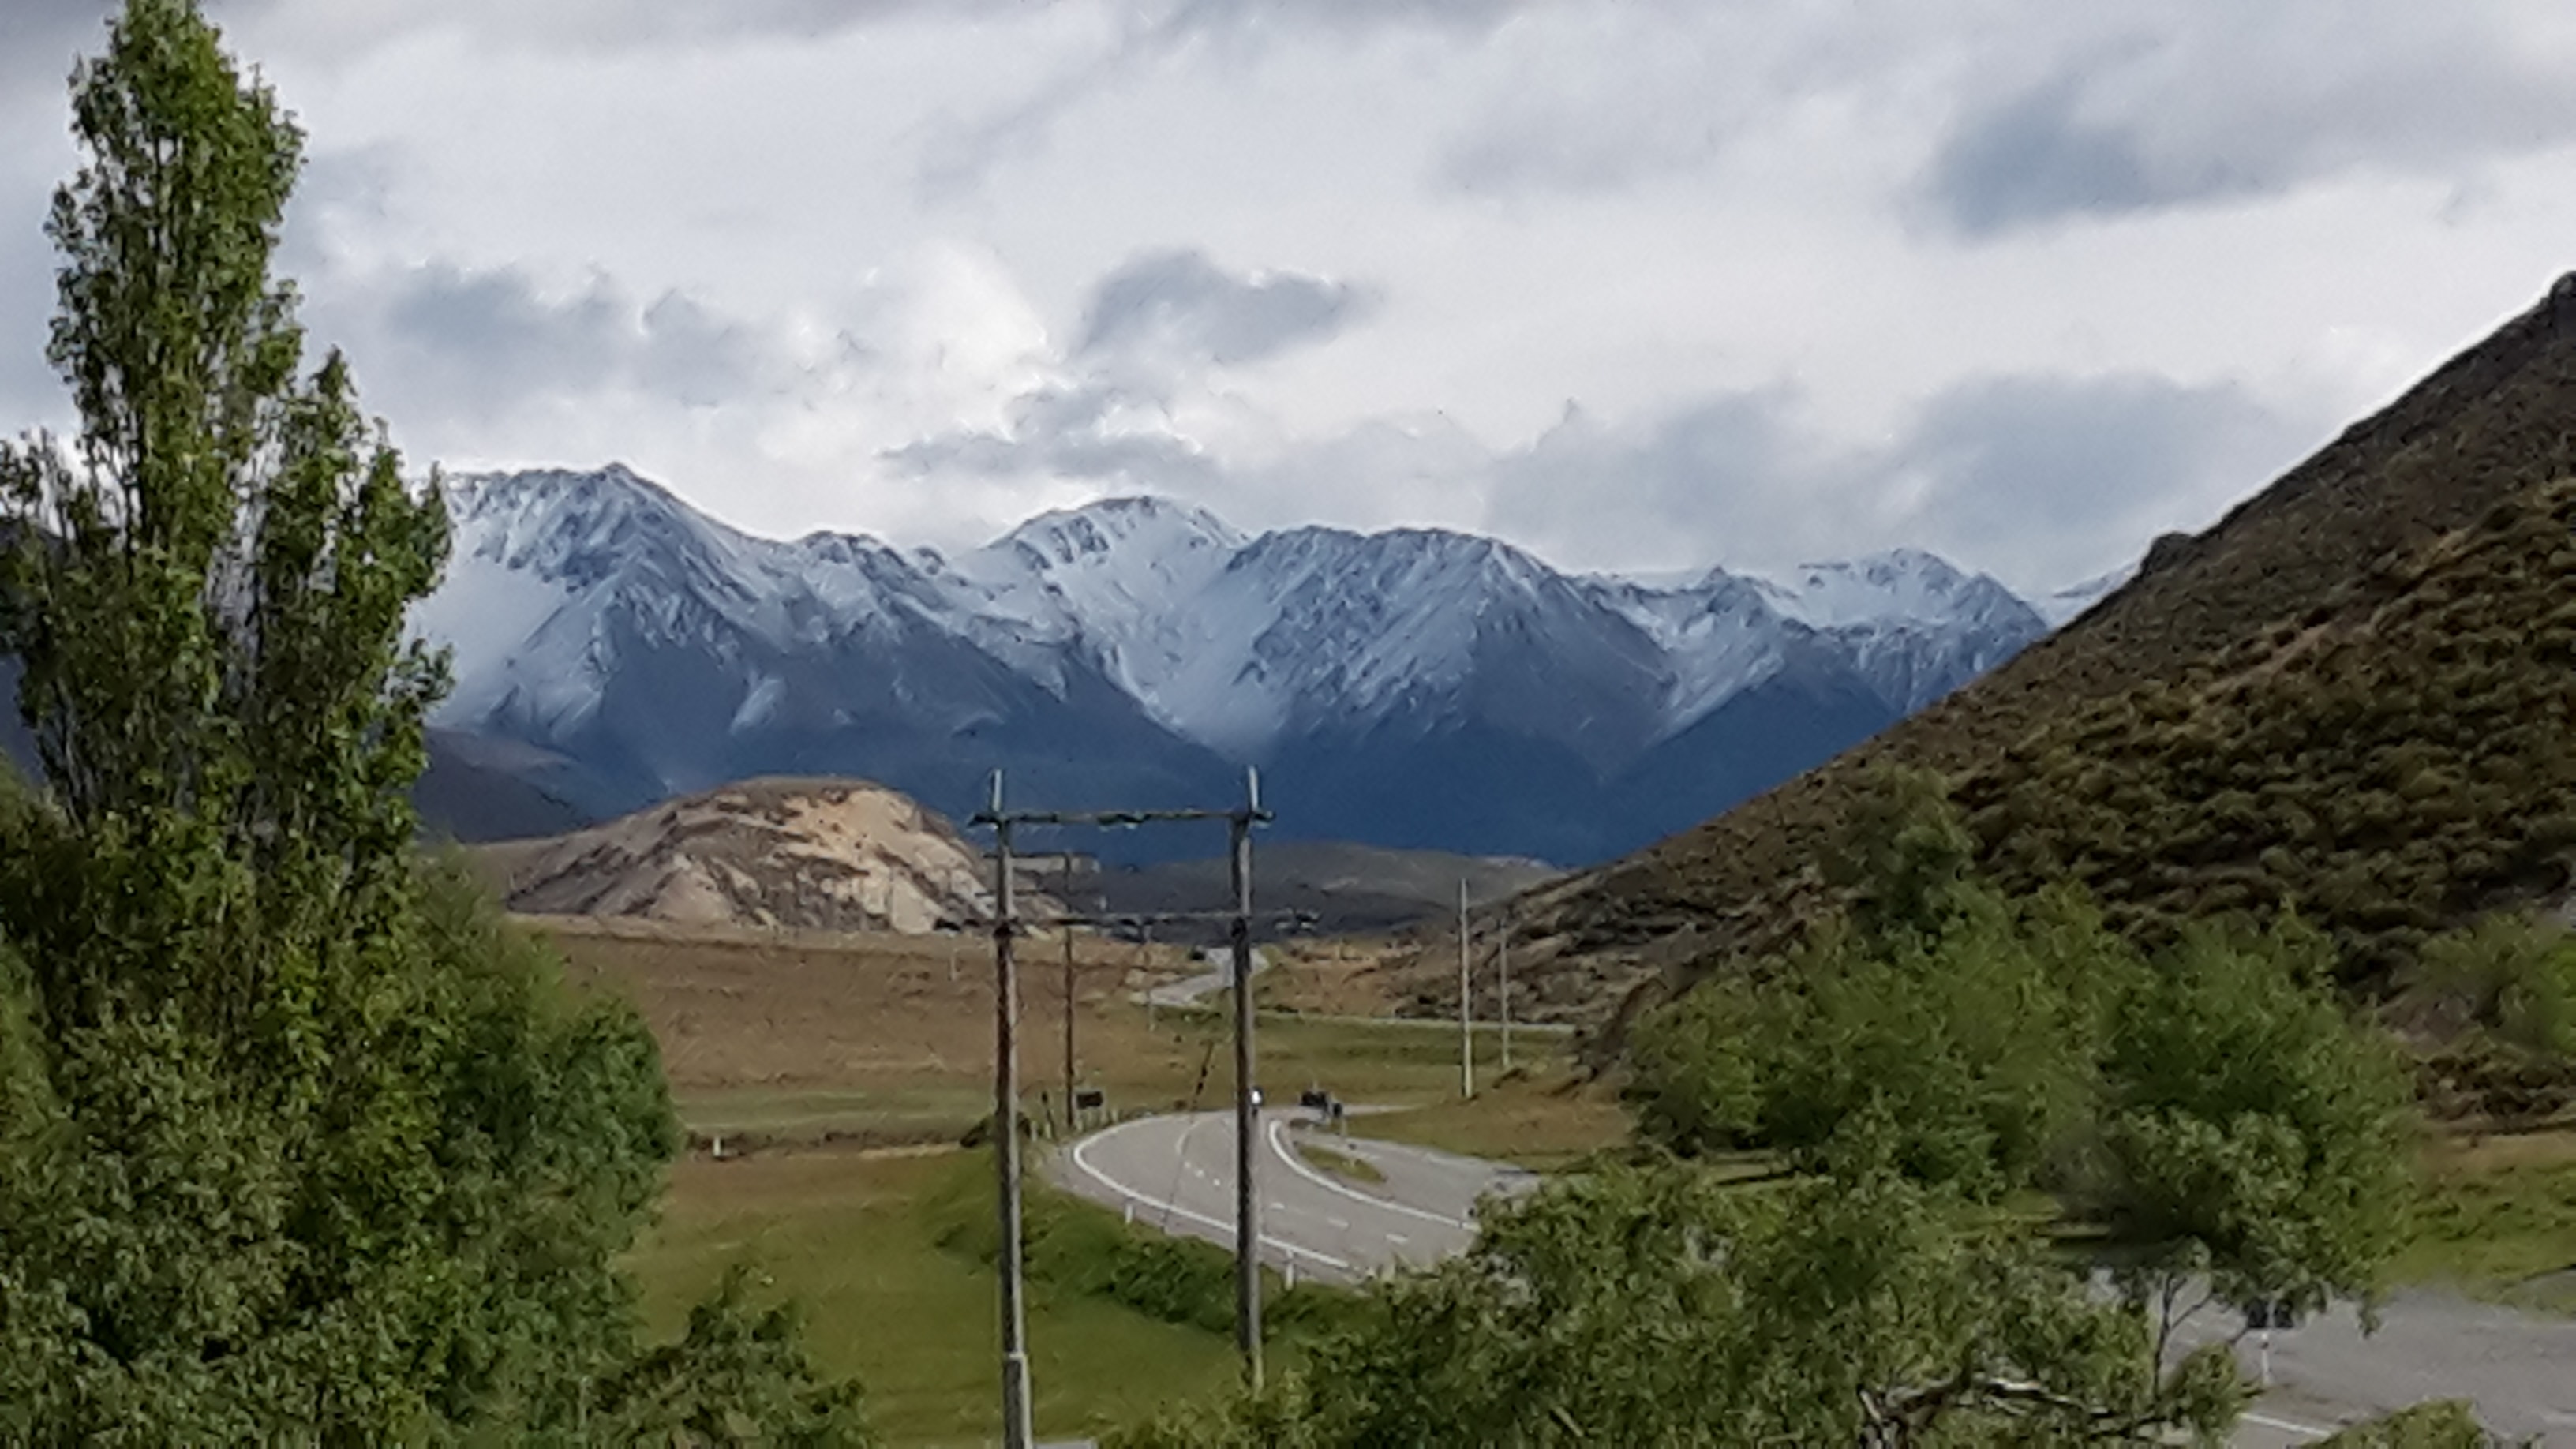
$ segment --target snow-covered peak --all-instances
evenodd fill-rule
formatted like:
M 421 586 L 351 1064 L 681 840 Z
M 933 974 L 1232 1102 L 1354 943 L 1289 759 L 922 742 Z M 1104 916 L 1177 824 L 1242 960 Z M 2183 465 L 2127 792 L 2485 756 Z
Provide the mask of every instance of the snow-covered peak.
M 1935 555 L 1919 550 L 1901 548 L 1848 561 L 1804 564 L 1786 574 L 1757 580 L 1770 602 L 1782 615 L 1821 630 L 1890 625 L 1941 626 L 1989 623 L 2031 615 L 2029 607 L 1988 575 L 1969 575 Z
M 1107 498 L 1075 508 L 1041 514 L 1009 532 L 982 552 L 989 554 L 1007 552 L 1032 571 L 1047 572 L 1119 562 L 1138 557 L 1153 559 L 1208 553 L 1231 554 L 1247 541 L 1241 535 L 1205 510 L 1153 495 Z
M 448 580 L 414 618 L 423 635 L 457 645 L 457 685 L 442 722 L 526 721 L 548 738 L 579 724 L 637 651 L 683 652 L 740 675 L 739 728 L 752 729 L 783 707 L 797 672 L 839 679 L 850 650 L 862 650 L 908 709 L 928 690 L 953 702 L 986 698 L 994 679 L 1015 678 L 1063 699 L 1081 681 L 1101 680 L 1181 737 L 1250 760 L 1288 740 L 1497 720 L 1548 735 L 1605 760 L 1624 742 L 1677 731 L 1818 649 L 1906 708 L 1934 697 L 2042 633 L 2040 617 L 1996 582 L 1914 549 L 1804 567 L 1770 580 L 1712 569 L 1654 580 L 1569 576 L 1507 542 L 1444 529 L 1291 528 L 1248 539 L 1205 510 L 1162 497 L 1116 497 L 1042 515 L 954 559 L 853 535 L 819 532 L 788 543 L 745 535 L 716 522 L 619 464 L 597 469 L 460 477 L 448 485 L 457 538 Z
M 454 555 L 484 559 L 578 588 L 594 583 L 641 557 L 673 553 L 705 564 L 718 575 L 740 571 L 763 545 L 718 523 L 619 463 L 592 472 L 560 470 L 459 476 L 448 483 L 446 498 L 455 532 Z

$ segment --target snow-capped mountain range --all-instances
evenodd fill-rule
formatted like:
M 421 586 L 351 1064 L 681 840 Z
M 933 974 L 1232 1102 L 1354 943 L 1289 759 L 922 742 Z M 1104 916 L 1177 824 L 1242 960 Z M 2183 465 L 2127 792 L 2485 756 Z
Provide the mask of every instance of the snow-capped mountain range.
M 1673 583 L 1566 574 L 1501 541 L 1432 529 L 1361 534 L 1315 526 L 1246 537 L 1204 511 L 1160 498 L 1118 498 L 1036 518 L 987 546 L 952 557 L 829 532 L 781 542 L 729 530 L 621 466 L 591 473 L 533 472 L 452 480 L 453 552 L 446 582 L 416 615 L 423 634 L 453 646 L 456 687 L 437 719 L 451 776 L 469 758 L 597 815 L 756 773 L 856 773 L 899 786 L 954 814 L 971 808 L 989 768 L 1009 769 L 1014 797 L 1034 803 L 1154 804 L 1233 799 L 1243 764 L 1260 764 L 1284 833 L 1580 862 L 1635 846 L 1775 784 L 1948 692 L 2047 632 L 2048 620 L 1996 582 L 1910 549 L 1764 579 L 1718 569 Z

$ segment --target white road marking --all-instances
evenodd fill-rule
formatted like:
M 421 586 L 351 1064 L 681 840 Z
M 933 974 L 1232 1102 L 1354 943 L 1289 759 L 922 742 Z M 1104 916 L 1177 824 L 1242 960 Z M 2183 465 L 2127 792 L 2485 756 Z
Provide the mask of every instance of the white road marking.
M 1137 1190 L 1113 1179 L 1091 1162 L 1086 1154 L 1089 1148 L 1112 1134 L 1103 1133 L 1074 1144 L 1070 1157 L 1076 1166 L 1113 1192 L 1169 1214 L 1229 1233 L 1236 1231 L 1236 1223 L 1208 1216 Z M 1261 1242 L 1284 1252 L 1348 1272 L 1353 1268 L 1347 1261 L 1266 1235 Z M 1148 1125 L 1149 1119 L 1130 1126 Z M 1128 1130 L 1120 1127 L 1111 1132 Z
M 2300 1422 L 2282 1419 L 2248 1411 L 2240 1416 L 2243 1421 L 2265 1427 L 2308 1436 L 2312 1439 L 2323 1439 L 2331 1436 L 2334 1430 Z
M 1267 1124 L 1267 1137 L 1276 1155 L 1293 1171 L 1323 1188 L 1372 1207 L 1410 1216 L 1460 1230 L 1473 1231 L 1472 1223 L 1354 1190 L 1307 1166 L 1284 1141 L 1282 1124 L 1275 1121 Z M 1389 1233 L 1391 1240 L 1401 1242 L 1406 1240 Z

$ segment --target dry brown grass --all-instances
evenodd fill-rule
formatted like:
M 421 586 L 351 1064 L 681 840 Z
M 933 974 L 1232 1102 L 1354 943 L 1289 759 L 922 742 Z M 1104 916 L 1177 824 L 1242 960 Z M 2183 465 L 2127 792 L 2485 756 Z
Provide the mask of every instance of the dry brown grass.
M 578 989 L 618 993 L 634 1003 L 661 1045 L 674 1096 L 692 1133 L 737 1144 L 829 1140 L 862 1145 L 954 1139 L 989 1113 L 994 1023 L 990 943 L 975 937 L 955 942 L 955 980 L 948 938 L 683 928 L 645 922 L 522 917 L 559 947 Z M 1225 1023 L 1213 1012 L 1149 1012 L 1128 998 L 1141 986 L 1191 969 L 1180 952 L 1078 936 L 1075 1032 L 1081 1084 L 1101 1087 L 1118 1110 L 1205 1106 L 1224 1101 L 1232 1082 Z M 1457 1089 L 1456 1036 L 1414 1024 L 1268 1016 L 1260 1032 L 1262 1081 L 1275 1098 L 1318 1085 L 1349 1101 L 1413 1108 L 1445 1102 Z M 1032 1111 L 1060 1106 L 1064 1073 L 1060 937 L 1023 944 L 1022 1072 Z M 1536 1071 L 1562 1072 L 1566 1043 L 1533 1035 L 1514 1044 Z M 1478 1049 L 1490 1062 L 1495 1043 L 1484 1032 Z
M 1398 984 L 1389 971 L 1389 963 L 1410 953 L 1383 938 L 1293 942 L 1263 947 L 1271 963 L 1258 979 L 1256 1000 L 1266 1009 L 1324 1015 L 1370 1017 L 1392 1015 L 1399 1003 Z

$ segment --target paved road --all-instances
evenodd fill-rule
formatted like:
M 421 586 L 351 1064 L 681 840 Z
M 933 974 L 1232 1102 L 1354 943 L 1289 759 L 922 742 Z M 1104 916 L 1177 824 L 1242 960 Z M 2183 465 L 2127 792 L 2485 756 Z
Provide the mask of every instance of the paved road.
M 1200 960 L 1208 969 L 1201 974 L 1156 986 L 1137 994 L 1135 998 L 1139 1003 L 1161 1008 L 1187 1008 L 1231 986 L 1231 948 L 1211 948 L 1200 951 Z M 1251 969 L 1255 976 L 1268 966 L 1262 953 L 1256 948 L 1252 954 Z
M 2429 1292 L 2407 1292 L 2391 1299 L 2377 1333 L 2365 1337 L 2353 1308 L 2342 1306 L 2293 1330 L 2272 1333 L 2270 1361 L 2275 1392 L 2257 1406 L 2236 1442 L 2253 1447 L 2309 1443 L 2333 1427 L 2431 1399 L 2469 1398 L 2488 1427 L 2514 1441 L 2533 1437 L 2546 1446 L 2576 1446 L 2576 1320 L 2542 1318 Z M 2232 1310 L 2209 1309 L 2186 1322 L 2179 1335 L 2187 1344 L 2222 1339 L 2237 1333 L 2242 1321 Z M 2238 1341 L 2239 1356 L 2249 1371 L 2260 1371 L 2260 1338 L 2250 1333 Z
M 2576 1449 L 2576 1320 L 2546 1319 L 2432 1293 L 2412 1292 L 2391 1300 L 2379 1331 L 2366 1337 L 2349 1306 L 2271 1337 L 2271 1391 L 2243 1421 L 2235 1442 L 2256 1449 L 2310 1443 L 2343 1425 L 2429 1399 L 2468 1398 L 2492 1430 Z M 1330 1146 L 1375 1165 L 1385 1182 L 1346 1182 L 1299 1159 L 1290 1142 L 1305 1113 L 1265 1113 L 1258 1171 L 1264 1205 L 1264 1259 L 1299 1275 L 1349 1283 L 1390 1265 L 1423 1265 L 1471 1244 L 1473 1205 L 1487 1193 L 1524 1191 L 1536 1180 L 1504 1165 L 1362 1139 L 1326 1138 Z M 1230 1246 L 1233 1240 L 1233 1119 L 1228 1111 L 1140 1119 L 1083 1139 L 1050 1162 L 1059 1183 L 1144 1222 Z M 2185 1346 L 2235 1335 L 2242 1321 L 2230 1310 L 2210 1308 L 2189 1319 L 2178 1334 Z M 2249 1373 L 2260 1371 L 2261 1339 L 2241 1337 L 2237 1350 Z
M 1306 1113 L 1264 1112 L 1256 1175 L 1262 1201 L 1262 1245 L 1265 1261 L 1301 1276 L 1351 1283 L 1389 1265 L 1423 1265 L 1462 1250 L 1473 1241 L 1473 1205 L 1487 1193 L 1524 1191 L 1536 1179 L 1520 1169 L 1426 1150 L 1360 1139 L 1324 1138 L 1335 1150 L 1366 1161 L 1384 1175 L 1383 1183 L 1352 1183 L 1312 1166 L 1293 1150 L 1291 1134 Z M 1228 1111 L 1140 1118 L 1082 1139 L 1050 1160 L 1049 1171 L 1063 1186 L 1156 1226 L 1231 1246 L 1234 1233 L 1234 1121 Z

